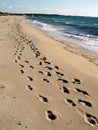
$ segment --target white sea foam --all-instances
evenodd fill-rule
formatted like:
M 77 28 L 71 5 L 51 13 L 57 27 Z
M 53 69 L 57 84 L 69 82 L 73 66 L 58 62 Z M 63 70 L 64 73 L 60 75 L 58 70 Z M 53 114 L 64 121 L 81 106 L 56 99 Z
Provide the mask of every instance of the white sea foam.
M 52 25 L 41 22 L 40 22 L 36 20 L 34 20 L 33 23 L 40 27 L 42 28 L 40 29 L 43 29 L 45 31 L 52 31 L 50 32 L 56 31 L 56 28 L 53 26 Z
M 73 33 L 74 31 L 72 32 L 70 30 L 74 28 L 70 27 L 72 28 L 68 27 L 64 28 L 61 26 L 56 26 L 52 25 L 42 22 L 35 20 L 32 21 L 33 25 L 34 25 L 39 28 L 43 30 L 48 32 L 50 34 L 56 36 L 61 39 L 63 40 L 72 42 L 77 44 L 85 48 L 86 49 L 90 50 L 91 51 L 98 54 L 98 37 L 97 39 L 94 35 L 84 34 L 80 33 L 82 34 L 79 33 L 79 35 L 76 31 L 77 34 Z M 69 31 L 71 32 L 67 32 Z M 69 25 L 69 22 L 68 23 Z

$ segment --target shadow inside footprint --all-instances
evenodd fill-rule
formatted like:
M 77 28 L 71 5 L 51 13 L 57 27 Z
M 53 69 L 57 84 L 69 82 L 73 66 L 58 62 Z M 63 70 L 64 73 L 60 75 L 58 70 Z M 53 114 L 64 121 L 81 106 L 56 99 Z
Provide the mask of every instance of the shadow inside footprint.
M 56 116 L 52 111 L 48 110 L 47 113 L 48 119 L 51 120 L 56 120 L 57 117 Z
M 69 94 L 70 93 L 68 89 L 64 86 L 59 88 L 65 93 Z
M 42 65 L 42 62 L 39 62 L 39 65 Z
M 44 81 L 48 83 L 49 83 L 49 80 L 44 78 L 43 81 Z
M 39 71 L 39 74 L 43 75 L 43 71 Z
M 74 101 L 70 99 L 66 99 L 66 102 L 70 105 L 74 107 L 77 105 L 73 102 Z
M 0 85 L 0 89 L 4 89 L 5 87 L 6 86 Z
M 28 64 L 29 62 L 30 61 L 26 61 L 24 62 Z
M 29 76 L 27 78 L 31 81 L 33 81 L 33 78 Z
M 24 71 L 25 70 L 20 70 L 20 74 L 21 72 L 23 75 Z
M 53 75 L 49 72 L 47 72 L 47 76 L 51 76 L 50 77 Z
M 24 68 L 24 65 L 20 64 L 18 65 L 23 68 Z
M 76 84 L 81 84 L 81 81 L 80 80 L 75 78 L 74 80 L 73 78 L 73 83 Z
M 33 89 L 31 85 L 27 85 L 26 88 L 27 90 L 31 90 L 32 92 Z
M 81 103 L 82 103 L 88 107 L 92 107 L 92 104 L 90 102 L 79 99 L 78 98 L 78 102 Z
M 32 69 L 34 69 L 34 67 L 32 65 L 28 66 Z
M 89 124 L 93 126 L 98 124 L 98 119 L 94 116 L 88 113 L 86 113 L 85 117 L 86 115 L 86 120 Z
M 58 81 L 60 81 L 64 83 L 68 83 L 68 80 L 63 79 L 59 78 Z
M 48 102 L 48 99 L 45 97 L 41 95 L 39 95 L 39 99 L 40 98 L 42 102 Z
M 18 57 L 19 61 L 21 58 L 19 55 Z
M 54 70 L 50 67 L 46 66 L 45 68 L 49 70 Z
M 84 95 L 90 96 L 87 92 L 78 88 L 76 88 L 76 91 L 82 93 Z
M 47 61 L 45 61 L 43 62 L 50 65 L 51 63 Z
M 64 76 L 64 74 L 60 72 L 56 72 L 56 74 L 60 76 Z
M 41 58 L 40 59 L 44 61 L 48 58 L 45 57 Z
M 59 70 L 59 67 L 57 66 L 53 67 L 58 70 Z
M 17 60 L 14 60 L 15 63 L 17 63 Z

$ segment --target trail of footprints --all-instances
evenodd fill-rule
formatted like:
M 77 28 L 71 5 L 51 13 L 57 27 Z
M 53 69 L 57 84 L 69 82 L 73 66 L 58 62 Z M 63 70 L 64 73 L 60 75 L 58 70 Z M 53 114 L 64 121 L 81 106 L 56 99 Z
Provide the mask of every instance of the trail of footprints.
M 36 46 L 35 46 L 33 42 L 25 38 L 25 35 L 21 34 L 20 36 L 20 40 L 19 38 L 15 38 L 15 40 L 19 43 L 15 47 L 16 50 L 14 54 L 15 57 L 14 62 L 15 63 L 19 64 L 20 71 L 19 69 L 19 71 L 22 75 L 25 74 L 25 69 L 24 69 L 27 64 L 32 71 L 36 68 L 34 66 L 30 64 L 28 60 L 24 60 L 24 63 L 26 63 L 26 65 L 20 63 L 21 59 L 23 59 L 23 53 L 25 49 L 26 45 L 29 46 L 30 49 L 33 53 L 35 58 L 36 58 L 40 61 L 36 64 L 39 66 L 43 66 L 47 73 L 46 75 L 43 70 L 38 70 L 38 74 L 42 76 L 42 82 L 45 82 L 47 86 L 51 81 L 50 77 L 54 76 L 53 75 L 52 72 L 55 72 L 55 74 L 57 77 L 58 84 L 60 84 L 59 88 L 60 92 L 61 92 L 66 95 L 66 96 L 70 94 L 72 90 L 65 86 L 70 83 L 69 82 L 68 80 L 63 77 L 65 77 L 64 72 L 63 74 L 60 70 L 60 67 L 56 65 L 54 67 L 50 67 L 52 66 L 50 61 L 48 61 L 47 57 L 43 56 Z M 77 109 L 77 105 L 80 104 L 84 106 L 89 108 L 93 107 L 93 104 L 91 102 L 81 99 L 77 99 L 77 103 L 76 101 L 73 101 L 73 99 L 65 98 L 65 103 L 72 107 Z M 82 84 L 80 79 L 75 78 L 70 82 L 77 86 L 74 89 L 73 87 L 73 91 L 79 94 L 81 94 L 85 96 L 83 97 L 88 96 L 89 98 L 90 94 L 88 92 L 77 87 Z M 98 124 L 98 119 L 94 115 L 85 112 L 84 115 L 84 121 L 91 125 L 92 126 L 97 126 Z M 48 120 L 55 121 L 57 119 L 57 115 L 51 110 L 47 110 L 46 113 L 46 117 Z M 37 96 L 42 103 L 49 103 L 49 102 L 48 98 L 42 95 L 39 95 Z M 29 75 L 25 77 L 29 82 L 33 82 L 34 80 L 32 76 Z M 31 84 L 27 84 L 26 86 L 26 90 L 32 91 L 33 89 L 33 88 Z M 24 44 L 20 42 L 23 41 L 24 41 Z

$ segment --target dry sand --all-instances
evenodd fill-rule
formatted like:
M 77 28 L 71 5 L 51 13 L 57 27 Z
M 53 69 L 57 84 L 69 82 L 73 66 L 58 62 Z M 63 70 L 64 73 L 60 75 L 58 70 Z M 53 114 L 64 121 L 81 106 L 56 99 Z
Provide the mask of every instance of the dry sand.
M 55 130 L 98 130 L 98 55 L 93 54 L 77 46 L 70 43 L 65 43 L 58 40 L 49 36 L 44 32 L 33 27 L 26 21 L 22 17 L 10 16 L 2 16 L 0 19 L 0 130 Z

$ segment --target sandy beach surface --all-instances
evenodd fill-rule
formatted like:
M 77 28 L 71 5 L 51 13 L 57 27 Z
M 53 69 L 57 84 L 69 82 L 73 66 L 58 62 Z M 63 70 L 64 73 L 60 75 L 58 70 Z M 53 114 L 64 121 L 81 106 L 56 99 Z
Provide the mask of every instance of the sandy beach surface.
M 98 130 L 98 55 L 94 54 L 83 49 L 78 46 L 65 42 L 65 43 L 49 36 L 44 32 L 33 27 L 25 20 L 21 17 L 15 16 L 1 16 L 0 19 L 0 130 L 62 130 Z

